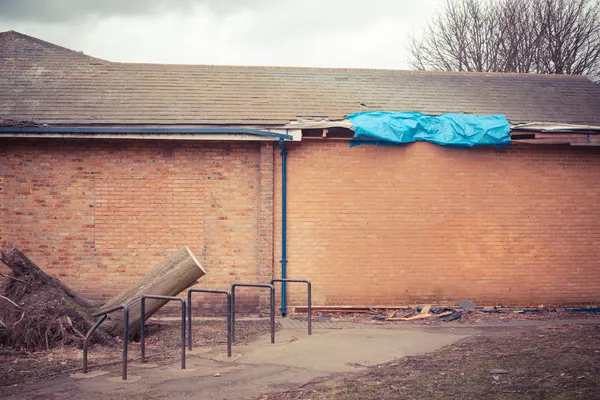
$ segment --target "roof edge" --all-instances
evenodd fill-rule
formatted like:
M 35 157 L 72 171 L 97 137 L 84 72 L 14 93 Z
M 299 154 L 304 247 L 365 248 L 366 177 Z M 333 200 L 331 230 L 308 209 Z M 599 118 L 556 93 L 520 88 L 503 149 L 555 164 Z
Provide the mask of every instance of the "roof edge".
M 511 131 L 535 131 L 547 133 L 583 133 L 581 134 L 589 133 L 600 134 L 600 126 L 589 125 L 566 124 L 542 122 L 532 122 L 528 123 L 516 124 L 511 125 Z
M 6 126 L 0 126 L 0 136 L 7 137 L 6 135 L 9 134 L 16 136 L 31 134 L 41 137 L 48 135 L 93 135 L 102 134 L 116 137 L 129 134 L 140 135 L 148 135 L 153 137 L 157 135 L 195 135 L 199 134 L 204 135 L 242 135 L 258 137 L 271 138 L 278 140 L 294 140 L 293 136 L 289 134 L 270 131 L 246 128 L 199 128 L 163 127 L 137 127 L 115 126 L 106 127 L 48 126 L 18 126 L 14 127 Z
M 19 37 L 24 39 L 41 45 L 47 47 L 52 48 L 63 51 L 69 52 L 75 55 L 105 62 L 110 62 L 110 61 L 92 56 L 89 55 L 81 51 L 74 50 L 63 46 L 58 45 L 54 43 L 40 39 L 36 37 L 32 36 L 13 30 L 8 31 L 0 32 L 0 37 L 7 35 L 7 36 L 11 35 Z

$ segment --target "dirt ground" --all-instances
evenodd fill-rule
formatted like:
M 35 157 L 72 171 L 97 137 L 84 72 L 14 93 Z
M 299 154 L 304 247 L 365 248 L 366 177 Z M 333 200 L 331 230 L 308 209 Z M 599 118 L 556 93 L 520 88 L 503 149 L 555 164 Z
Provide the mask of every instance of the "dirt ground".
M 82 350 L 74 347 L 60 347 L 47 351 L 31 353 L 6 350 L 0 350 L 0 388 L 17 384 L 31 383 L 63 373 L 80 371 L 82 363 Z M 179 358 L 180 340 L 180 323 L 172 321 L 159 321 L 149 322 L 147 326 L 146 351 L 147 357 L 155 364 L 170 363 Z M 209 347 L 226 344 L 226 321 L 208 320 L 210 321 L 195 322 L 193 328 L 194 345 Z M 238 320 L 236 324 L 236 342 L 240 344 L 249 343 L 269 331 L 269 325 L 267 320 Z M 91 371 L 96 365 L 111 362 L 117 364 L 111 367 L 117 371 L 120 367 L 121 347 L 109 347 L 97 345 L 90 346 L 88 358 Z M 140 342 L 130 342 L 128 349 L 130 362 L 138 360 L 140 352 Z
M 435 352 L 370 367 L 361 372 L 348 374 L 328 382 L 273 395 L 261 396 L 261 400 L 318 399 L 356 400 L 383 399 L 413 399 L 417 400 L 452 399 L 600 399 L 600 325 L 581 325 L 539 326 L 496 332 L 490 335 L 475 336 Z M 502 369 L 507 373 L 489 373 L 494 369 Z
M 242 392 L 250 399 L 258 394 L 293 389 L 282 393 L 260 397 L 267 400 L 314 399 L 515 399 L 600 399 L 600 315 L 596 313 L 581 313 L 543 312 L 532 314 L 512 313 L 470 313 L 460 320 L 441 322 L 435 319 L 405 322 L 381 322 L 381 311 L 373 314 L 327 314 L 329 320 L 356 322 L 365 329 L 351 329 L 334 344 L 349 343 L 350 333 L 360 336 L 365 342 L 359 348 L 381 345 L 381 338 L 374 344 L 365 343 L 385 332 L 393 341 L 383 347 L 389 356 L 370 363 L 357 361 L 331 375 L 327 372 L 307 373 L 310 362 L 302 367 L 298 356 L 293 356 L 287 366 L 281 365 L 278 355 L 291 354 L 292 347 L 302 345 L 310 349 L 320 337 L 343 328 L 319 329 L 313 337 L 305 337 L 304 329 L 289 332 L 287 327 L 283 328 L 274 347 L 259 340 L 248 347 L 239 347 L 236 351 L 243 353 L 242 364 L 220 364 L 205 358 L 189 358 L 201 376 L 186 380 L 174 372 L 179 380 L 161 383 L 157 381 L 152 390 L 146 385 L 118 398 L 129 398 L 134 392 L 143 398 L 161 398 L 163 387 L 181 391 L 179 398 L 187 398 L 198 391 L 213 398 L 238 398 Z M 75 348 L 58 348 L 50 351 L 31 354 L 3 355 L 0 348 L 0 393 L 32 393 L 52 382 L 59 389 L 64 381 L 69 387 L 76 385 L 65 372 L 80 372 L 82 351 Z M 159 365 L 158 369 L 179 364 L 180 326 L 177 321 L 154 320 L 148 325 L 147 352 L 150 362 Z M 402 358 L 375 366 L 371 365 L 402 356 L 392 347 L 404 343 L 403 335 L 416 335 L 417 341 L 424 337 L 419 331 L 470 336 L 440 350 L 422 355 Z M 226 340 L 226 321 L 204 320 L 194 322 L 194 347 L 211 347 L 222 353 Z M 100 368 L 118 377 L 119 371 L 120 349 L 94 345 L 90 351 L 91 371 L 110 360 L 114 365 Z M 268 320 L 238 320 L 236 332 L 239 344 L 249 343 L 268 333 Z M 254 373 L 267 376 L 263 386 L 258 385 L 258 375 L 247 383 L 255 389 L 235 392 L 230 386 L 237 385 Z M 139 343 L 133 342 L 129 346 L 131 363 L 139 360 Z M 223 374 L 218 380 L 225 386 L 214 386 L 213 369 Z M 314 355 L 330 361 L 333 356 L 324 351 Z M 257 360 L 252 351 L 270 356 L 268 360 Z M 490 369 L 505 369 L 507 374 L 490 374 Z M 91 393 L 105 393 L 97 390 L 87 393 L 83 386 L 80 399 Z M 522 325 L 518 321 L 524 319 L 531 320 L 532 324 Z M 310 374 L 321 377 L 317 382 L 311 381 Z M 302 351 L 298 354 L 311 355 L 311 351 Z M 359 367 L 360 372 L 345 373 Z M 113 398 L 109 392 L 105 398 Z M 149 369 L 143 375 L 151 374 Z

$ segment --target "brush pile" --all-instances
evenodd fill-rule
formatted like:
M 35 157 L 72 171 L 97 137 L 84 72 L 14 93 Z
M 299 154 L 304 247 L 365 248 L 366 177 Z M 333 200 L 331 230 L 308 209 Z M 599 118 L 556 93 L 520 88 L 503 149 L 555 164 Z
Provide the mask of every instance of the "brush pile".
M 61 345 L 74 345 L 81 346 L 86 333 L 94 322 L 91 315 L 98 306 L 79 295 L 59 280 L 46 274 L 16 248 L 7 253 L 0 253 L 1 261 L 11 270 L 9 275 L 1 275 L 2 280 L 6 280 L 0 300 L 0 347 L 13 348 L 32 351 L 52 348 Z M 93 337 L 92 342 L 107 344 L 115 343 L 113 337 L 100 330 Z

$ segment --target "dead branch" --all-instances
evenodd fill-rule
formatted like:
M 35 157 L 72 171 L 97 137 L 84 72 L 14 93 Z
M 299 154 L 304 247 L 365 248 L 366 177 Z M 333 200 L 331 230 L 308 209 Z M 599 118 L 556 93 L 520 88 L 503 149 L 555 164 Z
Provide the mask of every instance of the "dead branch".
M 74 332 L 81 338 L 84 339 L 85 337 L 85 335 L 74 327 L 75 326 L 70 326 L 70 327 L 73 331 Z
M 0 273 L 0 277 L 1 277 L 14 280 L 17 281 L 27 284 L 28 283 L 24 280 L 14 277 Z
M 8 298 L 4 296 L 0 295 L 0 299 L 1 298 L 9 302 L 19 309 L 23 309 L 20 306 Z
M 0 297 L 13 305 L 17 308 L 21 310 L 22 310 L 22 307 L 17 304 L 10 299 L 4 296 L 0 295 Z M 21 316 L 19 319 L 19 320 L 12 324 L 13 327 L 20 323 L 23 318 L 24 318 L 25 314 L 25 312 L 22 312 Z M 8 329 L 8 326 L 1 320 L 0 319 L 0 323 L 4 328 Z
M 14 323 L 13 326 L 13 327 L 19 324 L 23 319 L 25 315 L 25 312 L 23 312 L 19 320 Z

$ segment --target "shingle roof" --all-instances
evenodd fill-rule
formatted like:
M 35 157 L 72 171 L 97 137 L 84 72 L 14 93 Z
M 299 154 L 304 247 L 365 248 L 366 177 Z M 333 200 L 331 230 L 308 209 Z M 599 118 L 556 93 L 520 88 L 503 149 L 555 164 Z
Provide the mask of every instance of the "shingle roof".
M 600 86 L 583 76 L 572 76 L 347 69 L 141 64 L 111 62 L 95 58 L 15 32 L 0 33 L 0 119 L 26 120 L 54 124 L 207 124 L 280 125 L 301 117 L 322 117 L 338 120 L 355 111 L 418 111 L 434 114 L 449 112 L 479 114 L 505 114 L 512 124 L 537 121 L 576 124 L 600 125 Z

